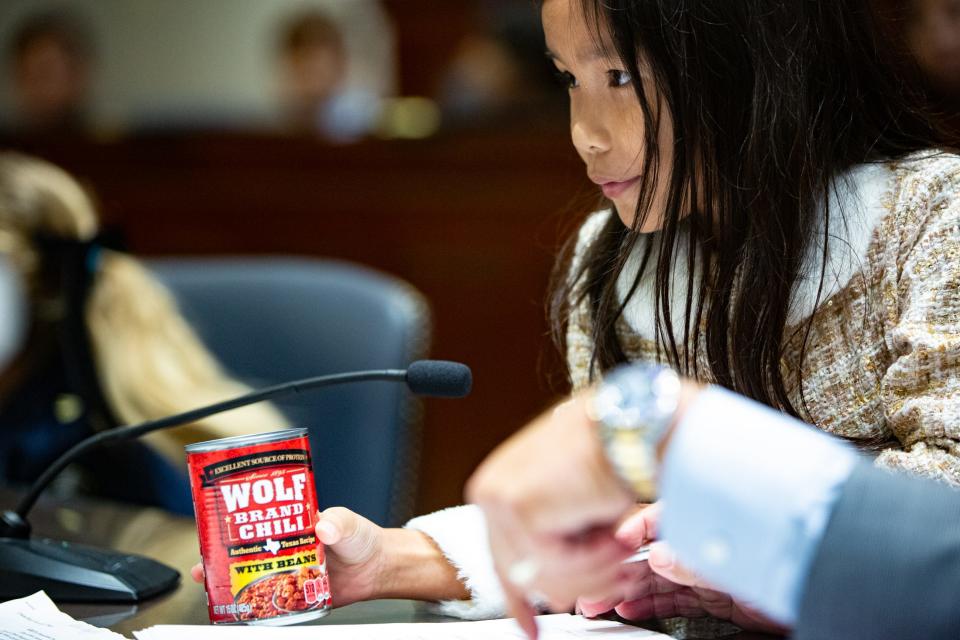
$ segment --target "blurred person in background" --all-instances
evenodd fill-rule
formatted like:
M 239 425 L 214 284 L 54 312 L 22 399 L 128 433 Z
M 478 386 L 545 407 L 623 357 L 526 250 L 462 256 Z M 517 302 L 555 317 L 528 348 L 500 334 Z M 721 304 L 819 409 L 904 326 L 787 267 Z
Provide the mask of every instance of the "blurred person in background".
M 554 80 L 550 65 L 543 55 L 543 34 L 536 8 L 532 3 L 503 0 L 487 0 L 480 5 L 474 28 L 460 41 L 440 81 L 437 100 L 440 105 L 444 127 L 457 128 L 476 126 L 521 126 L 528 128 L 542 123 L 545 119 L 554 124 L 563 119 L 562 91 Z
M 913 0 L 907 23 L 907 41 L 920 66 L 930 88 L 936 108 L 941 112 L 945 127 L 950 131 L 955 144 L 960 145 L 960 0 Z
M 960 145 L 960 0 L 872 0 L 878 10 L 892 47 L 901 52 L 907 71 L 919 75 L 930 102 L 931 112 L 940 122 L 951 138 L 954 145 Z
M 908 43 L 930 84 L 937 93 L 950 100 L 955 108 L 960 112 L 960 0 L 913 0 L 906 27 Z
M 49 11 L 30 16 L 17 28 L 13 36 L 8 58 L 13 84 L 13 96 L 16 110 L 15 125 L 17 132 L 32 134 L 82 133 L 87 125 L 87 105 L 90 92 L 95 53 L 94 40 L 84 21 L 78 15 L 57 11 Z
M 178 312 L 173 296 L 134 257 L 101 246 L 98 241 L 98 216 L 92 199 L 72 177 L 52 164 L 29 156 L 8 152 L 0 155 L 0 397 L 0 482 L 23 484 L 34 480 L 60 454 L 93 432 L 167 416 L 248 392 L 247 387 L 228 377 Z M 79 461 L 79 488 L 103 495 L 193 513 L 183 449 L 186 443 L 285 427 L 285 420 L 270 404 L 258 404 L 201 420 L 178 429 L 151 433 L 141 440 L 94 451 Z
M 280 66 L 280 93 L 284 128 L 293 132 L 315 134 L 332 142 L 345 143 L 363 138 L 375 128 L 381 112 L 381 97 L 372 89 L 351 84 L 348 80 L 351 61 L 345 35 L 338 21 L 328 12 L 318 9 L 311 9 L 288 19 L 281 28 L 277 47 Z

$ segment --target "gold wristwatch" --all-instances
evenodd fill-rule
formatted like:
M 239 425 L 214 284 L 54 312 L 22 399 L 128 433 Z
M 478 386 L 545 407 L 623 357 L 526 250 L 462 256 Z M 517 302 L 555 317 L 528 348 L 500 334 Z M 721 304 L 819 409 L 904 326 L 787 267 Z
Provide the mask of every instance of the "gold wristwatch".
M 672 369 L 657 365 L 630 365 L 618 368 L 609 374 L 587 401 L 587 415 L 596 423 L 606 456 L 618 476 L 642 501 L 656 500 L 656 476 L 657 472 L 656 449 L 661 438 L 674 419 L 679 403 L 682 380 Z

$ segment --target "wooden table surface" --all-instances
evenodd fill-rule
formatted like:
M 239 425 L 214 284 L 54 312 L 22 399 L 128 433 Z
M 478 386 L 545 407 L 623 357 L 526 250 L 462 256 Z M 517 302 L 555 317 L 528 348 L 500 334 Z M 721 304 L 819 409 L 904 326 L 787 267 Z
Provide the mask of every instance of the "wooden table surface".
M 48 497 L 41 500 L 29 518 L 37 535 L 94 545 L 146 556 L 174 567 L 183 577 L 179 586 L 170 593 L 137 605 L 114 605 L 60 604 L 60 608 L 75 618 L 109 628 L 128 637 L 135 631 L 159 624 L 207 624 L 208 620 L 203 587 L 189 579 L 189 568 L 200 558 L 195 523 L 193 519 L 173 515 L 158 509 L 137 507 L 92 499 L 60 500 Z M 412 622 L 449 622 L 453 619 L 434 614 L 422 603 L 406 600 L 380 600 L 354 604 L 331 612 L 328 616 L 304 624 L 313 625 Z M 14 502 L 14 493 L 0 487 L 0 508 L 10 508 Z M 732 637 L 738 640 L 762 640 L 774 638 L 765 634 L 739 633 Z M 656 623 L 642 626 L 656 629 Z

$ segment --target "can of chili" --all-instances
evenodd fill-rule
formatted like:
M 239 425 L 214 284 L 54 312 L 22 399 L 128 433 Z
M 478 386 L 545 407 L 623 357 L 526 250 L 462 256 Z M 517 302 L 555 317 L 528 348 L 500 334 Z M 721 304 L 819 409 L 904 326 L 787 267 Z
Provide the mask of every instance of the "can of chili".
M 306 429 L 287 429 L 280 431 L 208 441 L 189 445 L 186 449 L 205 580 L 209 616 L 212 623 L 235 623 L 285 625 L 321 617 L 329 613 L 331 598 L 323 548 L 314 533 L 317 502 Z

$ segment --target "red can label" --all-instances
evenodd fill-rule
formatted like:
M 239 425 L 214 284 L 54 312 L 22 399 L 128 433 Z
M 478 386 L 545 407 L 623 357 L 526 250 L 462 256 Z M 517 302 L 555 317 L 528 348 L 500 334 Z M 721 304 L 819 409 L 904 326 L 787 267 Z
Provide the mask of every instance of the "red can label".
M 323 550 L 314 533 L 317 504 L 308 441 L 303 429 L 290 436 L 282 432 L 190 445 L 187 455 L 204 570 L 210 620 L 215 623 L 269 621 L 274 624 L 286 623 L 280 616 L 289 616 L 291 622 L 321 615 L 329 609 L 330 593 Z

